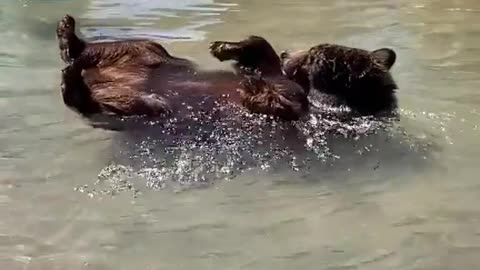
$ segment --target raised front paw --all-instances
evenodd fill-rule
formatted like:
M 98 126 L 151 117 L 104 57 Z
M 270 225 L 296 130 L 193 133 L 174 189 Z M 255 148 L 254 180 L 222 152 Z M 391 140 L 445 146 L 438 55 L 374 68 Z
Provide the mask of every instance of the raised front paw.
M 237 47 L 236 43 L 230 42 L 220 41 L 216 41 L 211 43 L 210 42 L 209 49 L 210 53 L 219 60 L 222 61 L 231 60 L 235 60 L 239 57 L 238 56 L 236 52 L 238 48 Z

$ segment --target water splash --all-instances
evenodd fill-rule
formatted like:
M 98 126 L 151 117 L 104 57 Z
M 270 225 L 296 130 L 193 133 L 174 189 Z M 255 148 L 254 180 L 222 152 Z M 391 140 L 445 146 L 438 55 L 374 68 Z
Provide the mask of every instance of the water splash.
M 96 184 L 109 185 L 103 194 L 116 194 L 121 191 L 131 191 L 137 195 L 140 188 L 159 190 L 170 186 L 181 187 L 203 186 L 212 184 L 219 180 L 231 180 L 249 169 L 261 172 L 282 172 L 286 170 L 302 173 L 321 166 L 331 166 L 341 160 L 345 163 L 358 163 L 360 159 L 355 158 L 375 151 L 392 155 L 399 151 L 411 151 L 413 160 L 419 151 L 427 152 L 431 145 L 429 136 L 412 136 L 399 123 L 399 118 L 414 119 L 419 116 L 413 112 L 400 110 L 400 114 L 386 117 L 360 117 L 353 115 L 347 108 L 312 102 L 315 106 L 304 120 L 288 123 L 279 121 L 271 117 L 248 113 L 239 108 L 218 108 L 208 113 L 198 113 L 194 111 L 183 117 L 176 117 L 161 123 L 148 122 L 145 128 L 136 128 L 132 131 L 120 133 L 116 145 L 119 149 L 113 163 L 102 171 Z M 444 128 L 453 116 L 422 113 L 420 115 L 426 117 Z M 373 165 L 374 170 L 378 169 L 381 157 Z M 351 147 L 339 150 L 344 144 L 351 144 Z

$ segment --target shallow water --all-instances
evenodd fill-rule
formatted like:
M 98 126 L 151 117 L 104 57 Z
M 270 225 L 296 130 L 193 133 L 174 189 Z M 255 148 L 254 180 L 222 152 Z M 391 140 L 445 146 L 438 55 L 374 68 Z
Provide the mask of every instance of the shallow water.
M 27 0 L 0 2 L 0 105 L 3 112 L 0 119 L 0 269 L 374 269 L 478 269 L 480 246 L 479 165 L 480 85 L 480 35 L 479 20 L 480 4 L 475 0 L 375 1 L 371 0 L 353 1 L 316 0 L 238 1 L 183 0 L 179 1 L 115 0 L 28 1 Z M 62 67 L 54 38 L 55 23 L 66 12 L 78 18 L 82 36 L 97 40 L 148 36 L 163 43 L 174 54 L 189 57 L 209 68 L 228 68 L 227 64 L 218 63 L 207 54 L 208 42 L 219 39 L 238 39 L 250 34 L 264 35 L 279 50 L 304 48 L 322 42 L 332 42 L 369 49 L 392 46 L 399 58 L 392 71 L 399 84 L 400 120 L 385 128 L 381 122 L 367 119 L 340 126 L 312 115 L 308 122 L 293 127 L 280 124 L 266 128 L 259 122 L 229 129 L 219 122 L 205 128 L 187 127 L 183 142 L 170 134 L 158 135 L 158 131 L 120 133 L 93 128 L 62 104 L 59 91 L 59 71 Z M 326 136 L 324 131 L 339 129 L 348 134 L 352 127 L 366 131 L 357 136 Z M 199 134 L 212 136 L 213 140 L 195 140 Z

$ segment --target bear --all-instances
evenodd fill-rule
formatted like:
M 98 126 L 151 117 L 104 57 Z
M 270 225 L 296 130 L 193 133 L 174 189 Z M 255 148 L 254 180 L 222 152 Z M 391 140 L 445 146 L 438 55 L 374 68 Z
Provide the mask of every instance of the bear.
M 372 51 L 326 43 L 311 47 L 310 49 L 291 53 L 284 51 L 280 54 L 282 70 L 284 75 L 298 83 L 307 91 L 314 89 L 326 94 L 335 96 L 340 104 L 344 104 L 361 115 L 378 115 L 384 113 L 392 113 L 398 106 L 395 93 L 398 88 L 396 83 L 392 77 L 390 71 L 396 60 L 396 54 L 392 49 L 384 48 Z
M 187 113 L 193 110 L 208 111 L 212 109 L 207 104 L 218 106 L 231 105 L 245 108 L 252 113 L 264 114 L 286 120 L 297 120 L 308 111 L 308 101 L 307 94 L 301 86 L 281 74 L 280 59 L 273 50 L 257 50 L 257 37 L 247 38 L 242 43 L 251 59 L 262 59 L 260 63 L 246 61 L 239 72 L 217 70 L 213 71 L 202 70 L 190 60 L 173 56 L 160 44 L 150 40 L 127 40 L 107 42 L 87 42 L 78 37 L 75 32 L 76 24 L 75 19 L 67 14 L 58 23 L 56 32 L 61 58 L 67 66 L 62 70 L 61 92 L 64 103 L 84 116 L 89 117 L 96 114 L 112 115 L 121 117 L 128 116 L 140 116 L 164 118 Z

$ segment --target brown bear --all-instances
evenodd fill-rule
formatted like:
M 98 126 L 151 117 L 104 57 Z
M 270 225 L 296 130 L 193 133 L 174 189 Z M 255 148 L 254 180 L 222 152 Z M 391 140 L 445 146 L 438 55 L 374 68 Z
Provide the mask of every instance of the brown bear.
M 280 56 L 282 64 L 282 70 L 285 75 L 299 84 L 307 91 L 314 89 L 324 93 L 333 95 L 352 109 L 362 114 L 373 115 L 384 112 L 392 112 L 397 106 L 397 100 L 395 96 L 396 84 L 389 71 L 395 62 L 397 56 L 393 50 L 386 48 L 371 51 L 330 44 L 320 44 L 307 50 L 294 53 L 282 52 Z
M 259 42 L 257 37 L 249 38 L 242 42 L 244 54 L 239 60 L 242 72 L 238 73 L 226 71 L 202 71 L 191 61 L 170 55 L 160 44 L 147 40 L 132 40 L 108 42 L 88 43 L 79 38 L 75 32 L 75 19 L 67 14 L 57 25 L 57 37 L 59 44 L 61 58 L 68 66 L 62 70 L 62 95 L 65 104 L 86 116 L 94 114 L 112 114 L 121 116 L 142 115 L 154 117 L 185 113 L 192 110 L 207 110 L 205 100 L 213 100 L 215 105 L 229 104 L 242 106 L 254 113 L 261 113 L 289 120 L 295 120 L 304 115 L 308 108 L 307 94 L 301 86 L 281 74 L 280 59 L 272 48 L 266 50 L 258 46 L 269 42 Z M 229 52 L 228 48 L 223 46 L 224 50 L 217 48 L 219 55 Z

